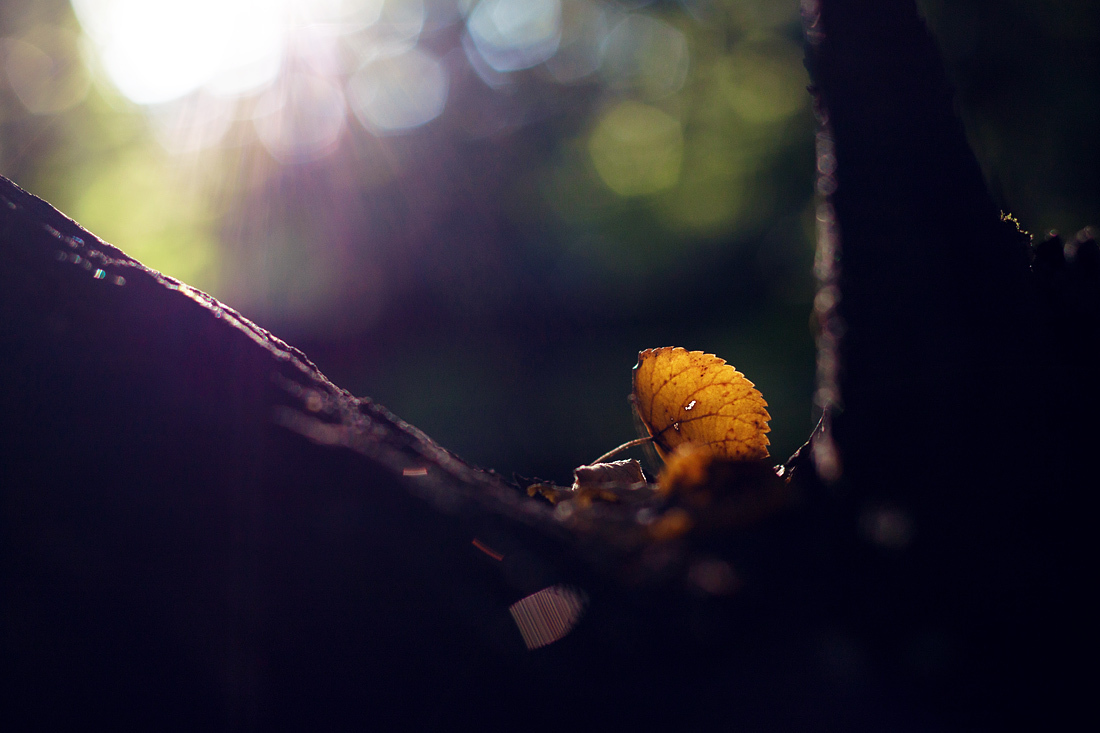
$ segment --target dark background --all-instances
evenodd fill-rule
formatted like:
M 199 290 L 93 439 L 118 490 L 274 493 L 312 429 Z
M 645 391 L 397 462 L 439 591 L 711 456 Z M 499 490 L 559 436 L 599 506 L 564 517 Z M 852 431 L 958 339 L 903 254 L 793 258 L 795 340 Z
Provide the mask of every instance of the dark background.
M 807 437 L 816 419 L 813 395 L 813 118 L 801 54 L 801 28 L 795 1 L 563 2 L 562 44 L 550 61 L 499 73 L 480 62 L 466 25 L 477 3 L 426 2 L 415 46 L 439 61 L 450 83 L 443 113 L 420 126 L 389 133 L 364 125 L 349 108 L 336 139 L 318 148 L 292 140 L 280 147 L 258 133 L 257 110 L 271 90 L 288 89 L 304 74 L 343 89 L 377 39 L 368 31 L 343 33 L 333 64 L 313 67 L 308 43 L 288 44 L 275 82 L 213 105 L 230 111 L 221 134 L 196 144 L 212 95 L 200 89 L 165 103 L 138 105 L 116 90 L 68 2 L 7 1 L 0 8 L 0 172 L 154 268 L 202 288 L 307 353 L 330 378 L 356 395 L 372 397 L 471 462 L 497 471 L 568 481 L 571 469 L 635 435 L 627 401 L 631 369 L 641 348 L 673 344 L 718 353 L 747 374 L 770 402 L 774 456 L 783 460 Z M 1031 232 L 1074 231 L 1099 220 L 1100 10 L 1093 2 L 970 1 L 921 3 L 940 42 L 969 134 L 997 200 Z M 556 62 L 584 43 L 590 44 L 591 73 L 564 81 Z M 309 119 L 309 98 L 293 97 L 288 111 Z M 417 7 L 416 0 L 389 0 L 388 10 Z M 668 70 L 685 63 L 682 79 Z

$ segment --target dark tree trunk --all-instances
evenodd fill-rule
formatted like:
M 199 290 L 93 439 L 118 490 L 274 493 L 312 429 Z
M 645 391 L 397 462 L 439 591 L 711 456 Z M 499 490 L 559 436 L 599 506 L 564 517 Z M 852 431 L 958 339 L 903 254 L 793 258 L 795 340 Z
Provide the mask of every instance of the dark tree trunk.
M 854 580 L 844 614 L 882 641 L 880 651 L 917 685 L 971 722 L 1060 718 L 1079 706 L 1087 659 L 1082 579 L 1092 562 L 1080 509 L 1087 489 L 1097 481 L 1083 448 L 1095 444 L 1100 424 L 1097 395 L 1097 280 L 1083 256 L 1068 267 L 1057 240 L 1051 272 L 1031 271 L 1029 239 L 992 202 L 970 150 L 932 39 L 910 0 L 823 0 L 805 4 L 810 67 L 822 121 L 818 150 L 822 235 L 818 267 L 824 286 L 816 307 L 822 326 L 820 372 L 830 438 L 821 440 L 816 456 L 834 482 L 842 563 Z M 905 543 L 875 534 L 884 521 L 904 525 Z

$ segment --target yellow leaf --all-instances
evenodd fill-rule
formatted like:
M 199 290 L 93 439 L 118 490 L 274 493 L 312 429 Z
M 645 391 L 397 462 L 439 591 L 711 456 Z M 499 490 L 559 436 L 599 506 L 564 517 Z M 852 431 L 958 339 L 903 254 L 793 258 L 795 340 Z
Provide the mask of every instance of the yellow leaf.
M 734 460 L 759 460 L 768 457 L 768 423 L 770 419 L 763 396 L 745 376 L 716 356 L 697 351 L 689 352 L 678 346 L 643 350 L 634 371 L 633 401 L 662 459 L 666 459 L 680 445 L 688 444 L 709 449 L 718 457 Z

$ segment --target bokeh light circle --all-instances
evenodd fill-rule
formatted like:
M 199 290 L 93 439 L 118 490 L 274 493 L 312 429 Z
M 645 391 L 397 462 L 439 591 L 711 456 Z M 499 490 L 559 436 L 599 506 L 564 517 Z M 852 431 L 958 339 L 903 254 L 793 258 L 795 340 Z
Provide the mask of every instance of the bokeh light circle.
M 612 87 L 618 89 L 636 89 L 651 99 L 659 99 L 677 91 L 683 86 L 688 70 L 689 55 L 687 43 L 683 33 L 657 18 L 639 14 L 631 14 L 619 22 L 609 34 L 603 44 L 601 73 Z
M 416 47 L 399 54 L 377 59 L 363 66 L 349 81 L 347 87 L 349 103 L 361 123 L 368 128 L 383 131 L 396 131 L 413 128 L 422 125 L 438 116 L 444 108 L 448 92 L 447 74 L 439 60 Z
M 561 4 L 559 0 L 481 0 L 471 13 L 467 21 L 467 29 L 480 54 L 488 65 L 498 72 L 514 71 L 532 67 L 551 58 L 557 50 L 561 36 Z
M 78 38 L 71 30 L 51 25 L 38 25 L 21 37 L 7 39 L 0 47 L 0 58 L 13 91 L 27 110 L 36 115 L 58 113 L 79 104 L 86 96 L 90 82 L 81 54 Z
M 684 146 L 683 130 L 680 121 L 661 109 L 634 101 L 622 101 L 602 114 L 589 139 L 588 147 L 593 164 L 604 183 L 613 191 L 622 196 L 634 196 L 652 194 L 675 185 L 679 178 Z

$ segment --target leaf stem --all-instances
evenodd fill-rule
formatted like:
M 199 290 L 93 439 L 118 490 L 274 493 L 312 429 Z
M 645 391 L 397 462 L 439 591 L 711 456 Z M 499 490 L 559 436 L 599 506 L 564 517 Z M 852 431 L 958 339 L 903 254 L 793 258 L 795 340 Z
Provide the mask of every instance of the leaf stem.
M 653 441 L 653 436 L 647 436 L 624 443 L 601 456 L 588 465 L 592 465 L 604 462 L 613 456 L 627 449 Z

